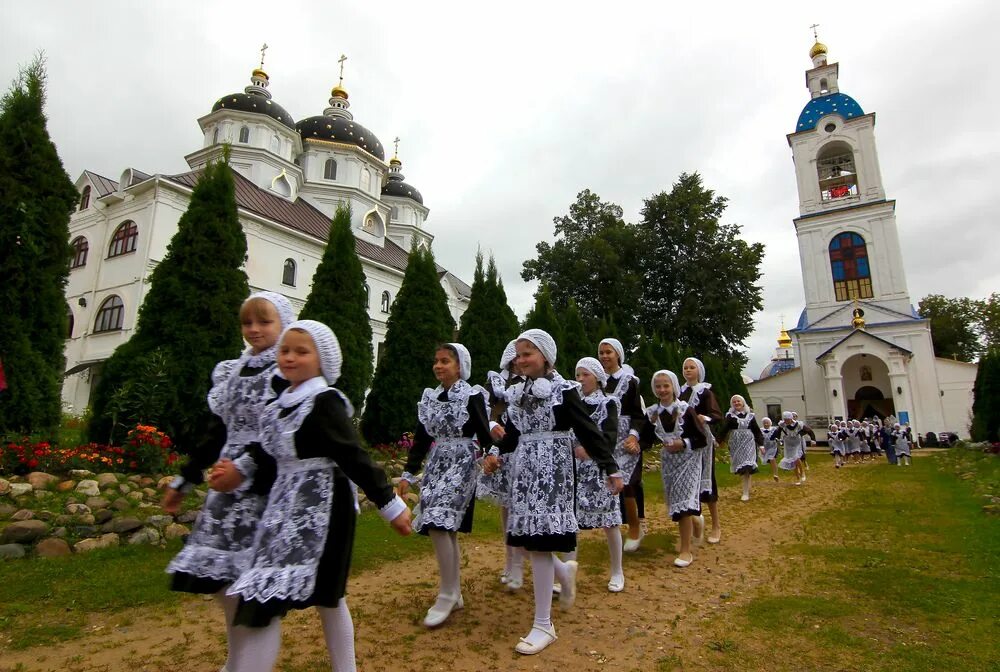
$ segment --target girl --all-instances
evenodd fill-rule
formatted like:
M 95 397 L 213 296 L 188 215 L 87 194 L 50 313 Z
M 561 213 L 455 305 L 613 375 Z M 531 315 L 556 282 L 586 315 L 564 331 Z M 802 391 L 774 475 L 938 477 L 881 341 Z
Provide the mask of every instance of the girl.
M 859 421 L 853 419 L 846 430 L 848 455 L 851 463 L 856 463 L 860 460 L 861 450 L 860 441 L 861 443 L 861 430 Z
M 555 552 L 575 551 L 578 525 L 574 512 L 573 437 L 609 479 L 611 491 L 616 494 L 624 487 L 608 439 L 592 420 L 578 392 L 579 384 L 565 380 L 554 371 L 557 351 L 555 342 L 549 334 L 539 329 L 528 329 L 517 338 L 517 367 L 526 380 L 510 389 L 504 438 L 497 444 L 502 454 L 514 453 L 511 486 L 511 505 L 507 529 L 508 543 L 523 548 L 530 553 L 534 584 L 535 614 L 532 629 L 515 647 L 516 652 L 528 655 L 538 653 L 558 638 L 551 620 L 552 587 L 556 574 L 562 585 L 560 603 L 565 608 L 572 606 L 575 596 L 577 563 L 573 560 L 564 563 L 553 556 Z M 498 457 L 491 456 L 486 459 L 485 469 L 492 473 L 499 465 Z
M 353 407 L 340 391 L 330 386 L 340 377 L 342 357 L 338 341 L 327 325 L 311 320 L 299 320 L 286 327 L 279 342 L 278 365 L 291 386 L 265 408 L 261 420 L 260 440 L 264 451 L 276 462 L 276 475 L 255 538 L 249 567 L 230 588 L 227 594 L 239 597 L 235 623 L 249 628 L 247 647 L 235 664 L 239 672 L 268 672 L 273 668 L 280 649 L 281 619 L 289 610 L 317 607 L 334 671 L 345 672 L 355 671 L 353 622 L 344 598 L 356 523 L 356 497 L 351 484 L 355 482 L 379 508 L 380 515 L 401 535 L 410 534 L 410 512 L 402 499 L 395 495 L 383 472 L 360 446 L 351 419 Z M 240 474 L 227 462 L 213 471 L 213 487 L 224 490 L 240 483 Z
M 779 428 L 784 450 L 783 458 L 779 464 L 780 469 L 795 471 L 796 479 L 795 485 L 801 485 L 804 480 L 804 470 L 801 459 L 804 441 L 803 437 L 806 433 L 801 423 L 795 421 L 791 412 L 785 411 L 783 415 L 783 421 L 779 424 Z
M 581 446 L 577 444 L 575 448 L 576 460 L 576 476 L 577 518 L 580 529 L 604 529 L 608 544 L 611 569 L 611 576 L 607 587 L 610 592 L 622 592 L 625 581 L 622 566 L 622 539 L 619 530 L 622 521 L 619 496 L 609 491 L 598 467 Z M 607 436 L 609 444 L 616 446 L 615 453 L 616 461 L 621 469 L 620 455 L 631 455 L 623 450 L 623 444 L 628 435 L 619 431 L 619 401 L 616 397 L 605 395 L 604 390 L 608 377 L 599 361 L 591 357 L 585 357 L 576 363 L 576 378 L 581 387 L 581 395 L 584 403 L 590 412 L 590 417 Z
M 742 501 L 749 501 L 752 474 L 757 472 L 757 445 L 763 445 L 764 437 L 756 421 L 755 415 L 741 395 L 734 395 L 731 399 L 731 405 L 727 413 L 720 441 L 724 441 L 729 436 L 730 467 L 731 473 L 741 475 L 743 488 Z
M 511 340 L 504 349 L 500 361 L 499 372 L 489 371 L 487 375 L 490 407 L 490 429 L 493 440 L 497 441 L 505 436 L 503 426 L 507 404 L 507 390 L 522 380 L 516 369 L 516 340 Z M 493 503 L 500 508 L 502 529 L 506 530 L 510 500 L 510 477 L 513 460 L 500 458 L 500 468 L 491 474 L 482 473 L 477 484 L 477 498 Z M 519 548 L 506 544 L 505 565 L 499 581 L 513 591 L 519 590 L 523 584 L 523 558 Z M 499 449 L 493 445 L 488 453 L 499 457 Z
M 478 385 L 472 386 L 467 382 L 471 372 L 471 355 L 462 344 L 448 343 L 437 347 L 433 368 L 434 375 L 441 384 L 435 389 L 425 389 L 418 405 L 418 428 L 397 491 L 401 497 L 406 495 L 426 456 L 430 453 L 420 492 L 420 512 L 413 524 L 415 530 L 431 537 L 441 576 L 438 598 L 425 616 L 424 625 L 431 628 L 442 624 L 454 609 L 464 608 L 460 579 L 460 555 L 457 532 L 471 533 L 478 471 L 477 452 L 491 447 L 486 391 Z
M 711 425 L 721 422 L 723 416 L 710 384 L 705 381 L 705 367 L 698 358 L 689 357 L 683 361 L 682 371 L 685 381 L 678 398 L 694 407 L 702 422 L 708 443 L 708 450 L 701 454 L 703 462 L 703 469 L 701 501 L 708 504 L 712 519 L 712 529 L 707 542 L 714 544 L 721 540 L 721 527 L 718 510 L 718 492 L 715 474 L 715 439 L 711 431 Z M 699 515 L 695 521 L 694 537 L 700 541 L 704 528 L 704 518 Z
M 257 523 L 266 503 L 265 493 L 252 485 L 255 462 L 246 446 L 257 440 L 260 415 L 267 400 L 273 396 L 272 384 L 279 390 L 287 386 L 287 381 L 277 376 L 276 345 L 282 329 L 293 321 L 292 305 L 283 295 L 262 291 L 251 296 L 240 307 L 241 334 L 249 346 L 238 359 L 221 361 L 211 374 L 213 384 L 207 398 L 211 417 L 202 434 L 205 438 L 192 453 L 189 462 L 165 491 L 163 509 L 174 514 L 185 494 L 204 480 L 203 471 L 221 458 L 230 463 L 246 477 L 245 486 L 230 493 L 210 490 L 184 548 L 168 565 L 172 590 L 215 595 L 225 615 L 229 655 L 222 671 L 235 672 L 241 631 L 232 624 L 238 599 L 226 595 L 226 588 L 240 575 L 253 542 Z
M 911 448 L 908 433 L 908 428 L 904 429 L 897 422 L 894 426 L 893 436 L 895 452 L 897 459 L 897 464 L 903 467 L 905 461 L 906 466 L 912 465 Z
M 772 422 L 769 416 L 762 419 L 762 429 L 763 443 L 761 449 L 762 463 L 766 462 L 770 464 L 772 473 L 773 480 L 777 482 L 779 480 L 777 472 L 777 440 L 779 429 L 772 426 Z
M 639 433 L 642 447 L 647 448 L 656 443 L 662 443 L 661 468 L 665 498 L 671 519 L 679 524 L 680 548 L 673 565 L 683 568 L 694 562 L 691 547 L 695 518 L 701 515 L 701 500 L 703 472 L 701 451 L 708 449 L 707 433 L 693 407 L 677 399 L 678 382 L 675 373 L 661 369 L 652 377 L 652 388 L 658 403 L 646 409 L 646 417 Z M 629 442 L 637 441 L 634 437 L 630 437 Z
M 844 443 L 839 426 L 835 423 L 830 425 L 828 432 L 828 441 L 831 452 L 834 458 L 834 464 L 837 469 L 841 468 L 844 451 Z
M 638 437 L 638 430 L 645 417 L 642 400 L 638 390 L 639 381 L 631 367 L 625 364 L 624 348 L 617 338 L 605 338 L 599 343 L 598 358 L 609 378 L 605 390 L 608 395 L 615 396 L 620 402 L 620 433 L 631 433 Z M 619 465 L 628 482 L 621 496 L 623 513 L 628 526 L 628 533 L 623 548 L 624 552 L 633 552 L 639 549 L 644 532 L 644 495 L 642 483 L 642 454 L 636 444 L 634 453 L 624 452 L 617 456 Z
M 867 420 L 859 424 L 860 429 L 859 438 L 859 442 L 861 454 L 861 462 L 867 462 L 871 457 L 870 430 L 870 426 Z

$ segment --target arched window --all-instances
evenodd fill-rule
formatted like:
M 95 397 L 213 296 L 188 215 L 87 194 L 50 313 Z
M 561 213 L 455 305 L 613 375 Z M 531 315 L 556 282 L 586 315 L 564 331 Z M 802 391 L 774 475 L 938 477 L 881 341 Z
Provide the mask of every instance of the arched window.
M 71 242 L 71 246 L 73 250 L 73 258 L 71 262 L 71 268 L 78 268 L 86 265 L 89 248 L 89 244 L 86 238 L 80 235 Z
M 361 179 L 360 186 L 361 190 L 366 192 L 369 191 L 371 183 L 371 171 L 366 168 L 361 171 Z
M 324 170 L 324 179 L 331 180 L 337 180 L 337 162 L 332 158 L 326 160 Z
M 280 154 L 280 138 L 276 135 L 272 135 L 270 142 L 270 150 L 275 154 Z
M 398 206 L 392 206 L 390 213 L 390 219 L 393 221 L 398 221 L 399 217 L 399 210 Z
M 219 140 L 220 131 L 219 127 L 214 128 L 213 137 L 213 144 L 218 144 Z
M 97 333 L 121 330 L 123 326 L 124 310 L 124 305 L 121 299 L 117 295 L 112 295 L 105 300 L 101 305 L 98 311 L 95 321 L 94 332 Z
M 69 305 L 66 306 L 67 312 L 67 334 L 66 338 L 72 338 L 74 329 L 74 316 L 72 310 Z
M 829 252 L 836 299 L 838 301 L 872 298 L 873 294 L 866 244 L 863 238 L 858 233 L 849 232 L 838 234 L 829 244 Z
M 289 258 L 284 261 L 282 284 L 295 287 L 296 275 L 296 264 L 293 259 Z
M 366 282 L 364 285 L 365 300 L 365 304 L 366 308 L 370 308 L 370 287 Z
M 817 170 L 822 202 L 830 201 L 859 195 L 859 190 L 853 151 L 850 146 L 843 142 L 835 141 L 823 147 L 817 157 Z
M 239 132 L 239 142 L 245 144 L 249 143 L 250 139 L 250 129 L 246 126 L 242 126 Z
M 113 235 L 109 248 L 108 258 L 114 257 L 133 252 L 136 250 L 137 245 L 138 229 L 136 224 L 132 220 L 127 220 L 118 226 Z
M 390 310 L 391 299 L 389 291 L 383 291 L 381 298 L 381 312 L 389 314 Z
M 88 208 L 91 194 L 91 187 L 88 185 L 83 188 L 80 201 L 79 210 L 84 210 Z

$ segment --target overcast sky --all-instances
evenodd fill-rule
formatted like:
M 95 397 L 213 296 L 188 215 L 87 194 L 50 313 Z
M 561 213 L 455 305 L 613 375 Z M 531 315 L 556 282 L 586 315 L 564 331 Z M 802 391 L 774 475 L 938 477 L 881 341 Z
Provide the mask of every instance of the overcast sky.
M 514 309 L 523 317 L 535 287 L 520 280 L 521 265 L 540 239 L 552 240 L 552 218 L 564 213 L 584 187 L 623 206 L 627 221 L 638 221 L 643 199 L 670 187 L 681 172 L 700 171 L 707 186 L 731 200 L 724 221 L 741 224 L 745 238 L 767 244 L 763 281 L 765 305 L 748 342 L 749 374 L 756 376 L 772 354 L 781 314 L 791 328 L 804 304 L 794 224 L 799 205 L 787 138 L 808 98 L 804 80 L 813 22 L 840 68 L 840 90 L 854 97 L 866 112 L 876 112 L 878 148 L 887 196 L 894 199 L 912 302 L 930 293 L 978 297 L 1000 290 L 995 199 L 1000 190 L 1000 137 L 992 112 L 1000 106 L 1000 79 L 992 66 L 1000 7 L 994 2 L 745 3 L 429 2 L 72 2 L 37 0 L 0 3 L 0 83 L 7 84 L 38 49 L 48 54 L 50 130 L 72 179 L 88 168 L 115 180 L 126 166 L 167 175 L 187 170 L 182 156 L 202 146 L 196 119 L 208 113 L 217 98 L 246 87 L 264 41 L 269 45 L 265 63 L 274 97 L 297 119 L 322 113 L 337 75 L 337 58 L 346 53 L 345 83 L 356 120 L 376 133 L 386 147 L 397 134 L 407 180 L 423 192 L 438 261 L 470 282 L 476 245 L 494 252 Z

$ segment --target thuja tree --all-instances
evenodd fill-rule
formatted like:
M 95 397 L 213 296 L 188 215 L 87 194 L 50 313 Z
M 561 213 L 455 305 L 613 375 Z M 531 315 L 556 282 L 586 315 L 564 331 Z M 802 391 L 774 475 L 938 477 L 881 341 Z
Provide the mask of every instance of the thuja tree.
M 973 419 L 971 432 L 973 440 L 995 442 L 1000 441 L 1000 350 L 993 349 L 986 352 L 979 362 L 977 375 L 974 388 Z
M 359 409 L 362 405 L 366 391 L 371 383 L 373 370 L 371 339 L 372 331 L 368 315 L 368 296 L 365 287 L 365 276 L 357 251 L 351 225 L 351 212 L 348 206 L 339 206 L 334 215 L 324 256 L 313 277 L 312 287 L 300 317 L 319 321 L 328 325 L 336 334 L 343 353 L 342 373 L 336 384 Z
M 567 309 L 562 312 L 561 323 L 563 334 L 563 341 L 559 344 L 561 349 L 559 356 L 561 373 L 568 378 L 575 377 L 575 365 L 581 358 L 589 356 L 596 357 L 596 343 L 592 344 L 587 334 L 585 325 L 574 298 L 570 298 Z
M 68 222 L 79 197 L 65 170 L 47 130 L 45 113 L 45 61 L 39 56 L 22 71 L 0 102 L 0 285 L 0 356 L 9 389 L 0 404 L 0 431 L 50 431 L 59 424 L 61 409 L 61 388 L 65 361 L 63 353 L 68 324 L 64 293 L 69 271 L 70 255 Z
M 551 299 L 551 295 L 548 286 L 543 284 L 539 288 L 535 296 L 535 304 L 526 316 L 521 329 L 541 329 L 549 333 L 556 342 L 558 350 L 557 355 L 557 364 L 566 364 L 562 356 L 563 331 Z M 576 362 L 571 362 L 567 365 L 571 367 Z
M 138 422 L 155 423 L 173 438 L 182 451 L 189 449 L 198 438 L 199 429 L 208 414 L 206 398 L 214 365 L 221 360 L 236 357 L 242 348 L 238 310 L 249 292 L 247 278 L 242 267 L 247 249 L 245 236 L 238 219 L 232 173 L 226 161 L 208 165 L 193 191 L 190 203 L 167 249 L 165 257 L 150 275 L 150 289 L 141 307 L 133 337 L 115 351 L 105 364 L 93 400 L 90 438 L 99 441 L 120 440 L 128 427 Z M 153 391 L 147 390 L 149 378 L 159 373 L 150 369 L 155 361 L 169 373 Z
M 363 434 L 369 443 L 386 443 L 398 440 L 403 433 L 414 430 L 417 422 L 416 405 L 425 387 L 434 387 L 436 383 L 432 371 L 432 361 L 436 345 L 454 340 L 455 324 L 448 307 L 446 294 L 440 283 L 432 252 L 416 247 L 410 253 L 402 285 L 391 308 L 383 350 L 376 367 L 372 388 L 366 400 L 361 424 Z
M 471 381 L 482 383 L 488 371 L 497 368 L 501 354 L 507 343 L 517 335 L 519 326 L 516 316 L 508 304 L 505 292 L 492 255 L 485 272 L 483 266 L 483 254 L 478 252 L 473 285 L 468 307 L 462 316 L 458 340 L 469 349 L 472 359 L 472 370 Z

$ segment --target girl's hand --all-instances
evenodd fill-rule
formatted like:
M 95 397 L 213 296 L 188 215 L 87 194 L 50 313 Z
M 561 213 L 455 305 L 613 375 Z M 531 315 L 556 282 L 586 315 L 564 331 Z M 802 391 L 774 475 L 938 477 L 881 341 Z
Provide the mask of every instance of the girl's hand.
M 234 463 L 231 460 L 223 458 L 214 465 L 208 477 L 208 483 L 211 488 L 220 492 L 231 492 L 243 482 L 243 476 L 236 468 Z
M 630 435 L 626 440 L 624 444 L 624 447 L 627 452 L 633 455 L 638 454 L 640 451 L 639 441 L 634 435 Z
M 484 472 L 489 475 L 494 473 L 500 466 L 500 461 L 498 457 L 494 455 L 489 455 L 484 458 L 482 465 Z
M 585 461 L 590 460 L 590 457 L 586 451 L 581 445 L 577 444 L 574 448 L 574 455 L 577 459 L 581 461 Z
M 620 476 L 612 476 L 608 478 L 608 487 L 612 494 L 617 494 L 621 493 L 624 487 L 624 479 Z
M 410 535 L 412 531 L 411 522 L 411 513 L 408 507 L 390 522 L 391 527 L 399 534 L 402 536 L 406 536 Z M 401 483 L 405 483 L 405 481 L 401 481 Z
M 667 449 L 669 452 L 674 453 L 683 452 L 685 445 L 682 439 L 671 439 L 670 443 Z
M 410 484 L 407 480 L 403 479 L 397 484 L 396 492 L 400 497 L 404 497 L 409 491 Z
M 172 514 L 176 514 L 184 497 L 183 493 L 176 489 L 167 486 L 164 493 L 161 508 L 167 513 Z
M 494 441 L 498 441 L 502 440 L 505 436 L 505 429 L 502 425 L 498 425 L 492 429 L 491 429 L 490 433 Z

